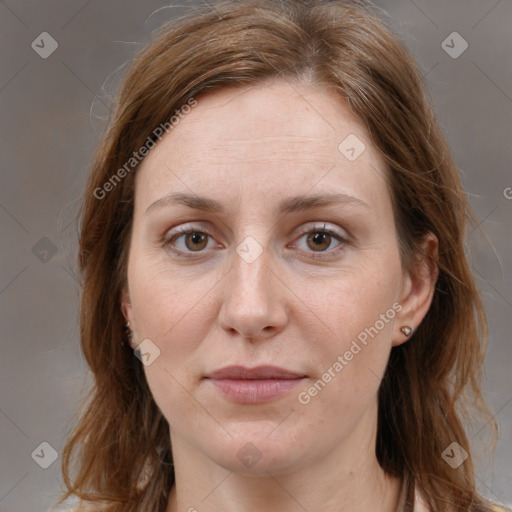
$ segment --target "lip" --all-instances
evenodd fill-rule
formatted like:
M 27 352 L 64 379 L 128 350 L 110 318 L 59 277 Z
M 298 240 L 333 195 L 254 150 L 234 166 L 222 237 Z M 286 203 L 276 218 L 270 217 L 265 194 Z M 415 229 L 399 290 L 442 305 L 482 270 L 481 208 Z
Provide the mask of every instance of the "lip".
M 248 368 L 243 366 L 230 366 L 222 368 L 207 375 L 207 378 L 220 380 L 224 379 L 243 380 L 283 379 L 296 379 L 306 376 L 289 370 L 278 367 L 265 365 L 252 368 Z
M 210 381 L 228 400 L 238 404 L 257 404 L 274 400 L 288 393 L 298 385 L 307 376 L 288 370 L 273 366 L 261 366 L 253 368 L 249 368 L 241 366 L 229 366 L 213 372 L 206 376 L 206 379 Z

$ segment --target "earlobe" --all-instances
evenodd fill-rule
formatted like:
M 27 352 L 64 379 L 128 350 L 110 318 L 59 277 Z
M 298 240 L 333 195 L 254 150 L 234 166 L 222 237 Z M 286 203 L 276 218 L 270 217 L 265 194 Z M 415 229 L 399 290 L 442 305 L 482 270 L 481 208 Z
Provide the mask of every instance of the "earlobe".
M 133 312 L 129 295 L 127 291 L 125 290 L 124 289 L 121 295 L 122 296 L 121 303 L 121 309 L 126 322 L 129 323 L 133 323 Z
M 417 257 L 417 261 L 413 268 L 409 271 L 404 280 L 403 295 L 400 302 L 402 308 L 397 318 L 397 332 L 393 340 L 393 346 L 399 345 L 413 337 L 416 330 L 429 310 L 434 294 L 439 271 L 437 262 L 438 260 L 438 238 L 430 232 L 425 238 L 418 249 Z
M 123 290 L 121 304 L 121 308 L 125 321 L 125 328 L 126 338 L 131 347 L 133 348 L 137 345 L 134 338 L 133 315 L 133 311 L 129 296 L 127 292 Z

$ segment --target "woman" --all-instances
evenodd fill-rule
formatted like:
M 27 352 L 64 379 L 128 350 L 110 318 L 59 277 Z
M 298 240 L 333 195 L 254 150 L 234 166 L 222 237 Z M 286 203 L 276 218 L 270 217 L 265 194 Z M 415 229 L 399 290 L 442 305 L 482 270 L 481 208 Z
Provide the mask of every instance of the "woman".
M 489 415 L 479 389 L 486 334 L 486 317 L 463 250 L 466 219 L 472 219 L 454 164 L 427 100 L 413 58 L 368 7 L 346 2 L 303 2 L 289 1 L 230 2 L 197 11 L 163 28 L 159 37 L 137 55 L 123 85 L 114 119 L 97 153 L 84 201 L 79 260 L 83 281 L 80 342 L 96 383 L 62 455 L 67 494 L 80 497 L 84 510 L 181 512 L 186 511 L 482 511 L 498 510 L 476 492 L 471 451 L 459 411 L 470 405 Z

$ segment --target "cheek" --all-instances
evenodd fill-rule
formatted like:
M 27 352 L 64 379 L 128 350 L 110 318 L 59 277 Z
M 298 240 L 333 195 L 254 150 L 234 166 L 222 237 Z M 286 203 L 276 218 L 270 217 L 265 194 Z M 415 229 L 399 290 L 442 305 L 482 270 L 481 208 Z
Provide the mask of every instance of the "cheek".
M 179 418 L 187 418 L 192 424 L 204 417 L 204 412 L 191 397 L 191 391 L 197 383 L 198 368 L 194 361 L 201 342 L 207 335 L 208 327 L 211 323 L 211 300 L 207 292 L 208 288 L 207 278 L 186 280 L 175 272 L 170 274 L 168 269 L 163 270 L 149 265 L 145 268 L 141 265 L 138 269 L 134 266 L 134 278 L 130 288 L 132 303 L 136 316 L 137 334 L 140 340 L 149 338 L 157 346 L 160 352 L 158 358 L 144 368 L 147 382 L 156 403 L 172 427 L 180 424 Z
M 141 259 L 134 261 L 131 269 L 130 290 L 136 325 L 140 337 L 149 338 L 160 344 L 173 340 L 178 346 L 183 338 L 182 330 L 186 330 L 188 339 L 196 339 L 205 319 L 205 312 L 209 306 L 209 296 L 208 292 L 215 284 L 214 276 L 207 277 L 195 275 L 192 279 L 187 276 L 187 269 L 179 269 L 175 270 L 167 263 L 148 261 Z
M 185 268 L 172 272 L 169 265 L 133 258 L 129 267 L 130 293 L 136 329 L 136 342 L 149 339 L 158 347 L 159 355 L 150 365 L 144 366 L 147 380 L 155 400 L 162 409 L 168 410 L 172 403 L 172 410 L 180 410 L 181 414 L 191 407 L 190 396 L 187 392 L 197 381 L 199 370 L 194 360 L 201 342 L 207 337 L 209 328 L 215 319 L 215 310 L 212 303 L 212 292 L 219 277 L 208 274 L 190 279 Z
M 343 349 L 346 343 L 355 338 L 366 330 L 376 325 L 378 331 L 386 334 L 390 332 L 396 312 L 393 306 L 400 297 L 401 270 L 399 264 L 390 259 L 389 264 L 385 265 L 379 263 L 372 266 L 353 268 L 345 270 L 338 276 L 331 274 L 324 279 L 295 283 L 294 291 L 316 318 L 313 324 L 319 326 L 329 338 L 329 342 L 322 344 L 336 351 Z M 313 315 L 309 314 L 308 319 Z
M 341 406 L 358 409 L 375 395 L 386 367 L 392 344 L 392 338 L 395 327 L 395 317 L 401 306 L 398 302 L 401 271 L 398 264 L 389 264 L 385 270 L 377 267 L 361 272 L 346 274 L 342 279 L 331 281 L 328 288 L 328 293 L 308 292 L 308 304 L 322 321 L 315 321 L 316 325 L 323 325 L 321 336 L 311 331 L 305 336 L 310 340 L 315 340 L 314 347 L 310 345 L 306 350 L 311 357 L 312 367 L 317 369 L 315 376 L 317 384 L 307 389 L 304 401 L 311 399 L 339 410 Z M 310 328 L 303 324 L 304 329 Z

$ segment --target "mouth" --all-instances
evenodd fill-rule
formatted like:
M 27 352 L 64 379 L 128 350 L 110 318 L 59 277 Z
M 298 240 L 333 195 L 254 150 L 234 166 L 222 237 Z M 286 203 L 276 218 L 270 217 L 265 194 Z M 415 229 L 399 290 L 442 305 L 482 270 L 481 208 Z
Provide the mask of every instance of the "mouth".
M 240 366 L 229 366 L 213 372 L 205 377 L 227 400 L 239 404 L 258 404 L 275 400 L 290 392 L 305 379 L 306 375 L 273 366 L 262 366 L 251 368 Z

